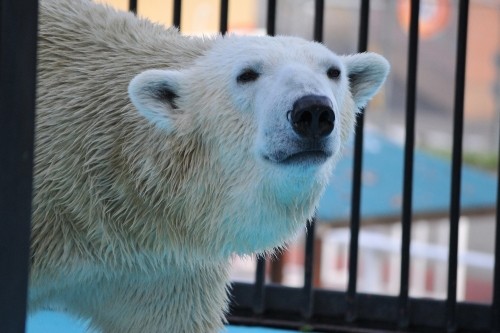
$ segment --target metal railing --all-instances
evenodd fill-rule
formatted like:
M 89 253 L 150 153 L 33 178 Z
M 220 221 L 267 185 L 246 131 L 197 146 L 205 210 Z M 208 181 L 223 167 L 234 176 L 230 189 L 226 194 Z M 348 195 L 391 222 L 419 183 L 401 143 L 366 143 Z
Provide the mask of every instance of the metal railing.
M 354 149 L 354 157 L 348 286 L 345 291 L 320 290 L 313 287 L 314 238 L 315 234 L 314 223 L 310 224 L 306 238 L 303 288 L 295 288 L 265 283 L 265 259 L 258 258 L 255 284 L 233 283 L 231 311 L 228 318 L 231 323 L 309 329 L 317 331 L 340 332 L 500 332 L 500 263 L 495 259 L 493 303 L 489 305 L 458 302 L 456 296 L 457 282 L 458 228 L 460 212 L 460 200 L 465 69 L 469 0 L 459 0 L 459 5 L 454 112 L 454 130 L 451 185 L 448 287 L 446 300 L 417 299 L 409 297 L 409 283 L 414 141 L 415 137 L 415 111 L 417 72 L 419 0 L 412 0 L 409 32 L 406 107 L 406 131 L 404 163 L 400 289 L 398 296 L 384 296 L 358 293 L 356 284 L 358 260 L 358 242 L 360 223 L 362 155 L 364 117 L 362 112 L 358 118 Z M 25 318 L 32 166 L 35 83 L 37 0 L 1 0 L 0 5 L 0 249 L 0 332 L 23 332 Z M 360 22 L 358 51 L 367 51 L 370 5 L 370 0 L 360 0 Z M 314 40 L 323 41 L 324 0 L 315 0 Z M 274 36 L 277 0 L 267 0 L 267 33 Z M 223 34 L 227 31 L 229 0 L 221 0 L 220 30 Z M 181 23 L 181 0 L 173 0 L 173 24 L 179 27 Z M 500 228 L 496 228 L 495 258 L 500 258 Z M 497 227 L 499 224 L 499 200 L 500 188 L 497 184 Z M 137 11 L 137 0 L 130 0 L 130 10 Z

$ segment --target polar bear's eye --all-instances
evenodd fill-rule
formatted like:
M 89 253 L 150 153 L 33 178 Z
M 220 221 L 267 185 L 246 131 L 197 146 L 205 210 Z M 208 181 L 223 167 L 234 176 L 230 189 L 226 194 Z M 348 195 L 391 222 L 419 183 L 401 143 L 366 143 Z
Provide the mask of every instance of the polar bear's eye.
M 327 76 L 331 79 L 335 79 L 339 78 L 339 77 L 341 73 L 339 69 L 335 67 L 330 67 L 327 71 Z
M 239 74 L 237 78 L 237 82 L 242 84 L 251 82 L 257 80 L 260 74 L 254 70 L 252 69 L 244 69 L 241 74 Z

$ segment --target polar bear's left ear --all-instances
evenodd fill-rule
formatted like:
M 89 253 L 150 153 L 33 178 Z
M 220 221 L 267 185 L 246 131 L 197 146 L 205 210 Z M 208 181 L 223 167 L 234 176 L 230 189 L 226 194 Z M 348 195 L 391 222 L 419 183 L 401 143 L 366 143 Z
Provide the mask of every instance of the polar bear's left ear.
M 361 53 L 353 55 L 345 56 L 344 55 L 343 60 L 347 70 L 350 83 L 350 89 L 355 103 L 358 108 L 363 108 L 379 89 L 384 82 L 389 72 L 390 66 L 387 60 L 383 57 L 374 53 Z
M 137 109 L 139 113 L 160 128 L 169 131 L 173 130 L 173 121 L 172 116 L 177 110 L 176 100 L 178 97 L 179 86 L 182 78 L 182 73 L 175 70 L 146 70 L 133 78 L 129 84 L 128 90 L 129 96 L 132 102 Z

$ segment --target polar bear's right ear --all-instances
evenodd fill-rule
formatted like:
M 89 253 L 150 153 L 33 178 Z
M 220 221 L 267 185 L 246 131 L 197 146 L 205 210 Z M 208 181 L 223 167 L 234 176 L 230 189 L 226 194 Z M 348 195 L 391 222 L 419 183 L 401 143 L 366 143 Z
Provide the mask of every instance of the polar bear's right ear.
M 129 84 L 128 89 L 129 96 L 132 102 L 140 114 L 160 128 L 168 131 L 172 130 L 173 126 L 172 115 L 177 110 L 176 100 L 178 97 L 179 84 L 182 76 L 181 72 L 174 70 L 146 70 L 133 78 Z
M 363 108 L 376 93 L 384 82 L 389 72 L 390 66 L 387 60 L 383 57 L 377 54 L 368 52 L 369 53 L 360 53 L 347 56 L 342 56 L 347 69 L 350 85 L 351 92 L 355 103 L 358 108 Z

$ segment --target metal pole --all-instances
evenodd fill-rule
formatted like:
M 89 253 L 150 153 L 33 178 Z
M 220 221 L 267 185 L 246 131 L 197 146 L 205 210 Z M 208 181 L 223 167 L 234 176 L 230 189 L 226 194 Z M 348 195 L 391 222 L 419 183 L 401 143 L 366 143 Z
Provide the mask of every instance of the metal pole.
M 446 305 L 447 307 L 447 332 L 456 332 L 457 328 L 457 312 L 456 308 L 457 298 L 457 277 L 458 255 L 458 246 L 460 207 L 461 180 L 462 158 L 462 148 L 464 105 L 465 80 L 466 60 L 468 18 L 469 0 L 461 0 L 459 4 L 458 34 L 457 41 L 457 53 L 455 75 L 454 113 L 453 136 L 452 168 L 451 187 L 450 216 L 449 260 L 448 273 L 448 285 Z
M 361 112 L 357 116 L 354 147 L 353 170 L 353 176 L 351 202 L 350 242 L 349 245 L 349 269 L 348 283 L 346 295 L 347 305 L 346 322 L 352 322 L 357 319 L 357 289 L 358 261 L 359 239 L 361 204 L 361 189 L 362 185 L 361 181 L 362 173 L 363 154 L 364 122 L 364 110 L 360 110 Z M 360 11 L 360 23 L 358 41 L 358 52 L 366 52 L 368 45 L 369 18 L 370 6 L 370 0 L 361 0 Z
M 406 112 L 406 122 L 405 126 L 406 136 L 405 140 L 404 161 L 403 195 L 402 216 L 401 268 L 400 277 L 400 282 L 398 323 L 399 327 L 404 328 L 408 327 L 409 323 L 409 280 L 412 210 L 413 173 L 415 130 L 416 108 L 417 82 L 418 48 L 419 36 L 419 22 L 420 0 L 412 0 L 410 8 L 409 45 L 408 50 L 407 85 Z
M 0 4 L 0 333 L 15 333 L 24 332 L 25 324 L 28 272 L 30 227 L 31 211 L 33 147 L 36 70 L 36 49 L 38 4 L 37 0 L 3 0 Z

